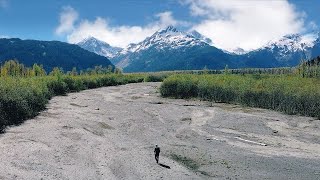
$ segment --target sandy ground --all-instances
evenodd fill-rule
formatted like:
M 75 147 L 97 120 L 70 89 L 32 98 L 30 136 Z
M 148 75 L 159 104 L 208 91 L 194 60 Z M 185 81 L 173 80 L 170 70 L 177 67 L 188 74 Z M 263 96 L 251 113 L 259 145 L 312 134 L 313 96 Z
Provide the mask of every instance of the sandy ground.
M 34 119 L 30 120 L 19 126 L 9 128 L 5 134 L 0 135 L 0 179 L 153 179 L 294 179 L 315 180 L 320 179 L 320 121 L 312 118 L 284 115 L 280 113 L 267 110 L 247 108 L 231 105 L 161 98 L 158 92 L 159 83 L 140 83 L 121 86 L 95 89 L 53 98 L 44 112 Z M 161 147 L 160 161 L 161 165 L 156 164 L 153 153 L 155 143 Z

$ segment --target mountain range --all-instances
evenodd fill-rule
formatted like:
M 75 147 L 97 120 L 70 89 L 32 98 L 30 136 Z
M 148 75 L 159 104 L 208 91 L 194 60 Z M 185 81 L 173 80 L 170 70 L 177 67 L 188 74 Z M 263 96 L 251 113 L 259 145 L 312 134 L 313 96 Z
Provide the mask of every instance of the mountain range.
M 308 60 L 320 55 L 320 38 L 315 36 L 309 37 L 296 34 L 285 36 L 279 40 L 273 41 L 258 49 L 248 52 L 238 49 L 232 53 L 213 46 L 214 43 L 208 38 L 195 31 L 187 32 L 177 30 L 175 27 L 170 26 L 157 31 L 151 36 L 136 44 L 130 44 L 125 48 L 113 47 L 107 43 L 92 37 L 87 38 L 77 44 L 71 44 L 55 41 L 22 40 L 17 38 L 5 39 L 7 38 L 0 39 L 0 63 L 12 59 L 17 60 L 27 66 L 31 66 L 35 63 L 42 64 L 47 72 L 51 71 L 55 67 L 61 67 L 65 70 L 68 71 L 75 67 L 79 70 L 90 68 L 100 65 L 106 67 L 113 64 L 120 68 L 125 72 L 144 72 L 159 71 L 182 70 L 198 70 L 206 68 L 211 69 L 223 69 L 227 64 L 229 68 L 262 68 L 285 67 L 292 67 L 298 65 L 303 60 Z
M 0 40 L 0 63 L 9 60 L 17 60 L 25 65 L 30 67 L 35 63 L 43 65 L 44 69 L 49 72 L 55 67 L 62 67 L 66 71 L 70 71 L 74 66 L 79 70 L 83 70 L 89 68 L 93 68 L 97 66 L 101 65 L 106 67 L 110 65 L 113 66 L 109 59 L 107 58 L 88 51 L 76 45 L 66 43 L 57 41 L 47 41 L 27 40 L 23 40 L 16 38 L 4 38 Z
M 77 44 L 88 50 L 104 56 L 109 57 L 112 63 L 121 68 L 126 72 L 146 72 L 151 71 L 203 69 L 205 67 L 209 69 L 223 69 L 227 64 L 229 68 L 259 68 L 290 67 L 298 65 L 302 59 L 308 59 L 320 55 L 320 39 L 310 38 L 298 34 L 288 35 L 278 40 L 270 42 L 261 48 L 248 52 L 239 49 L 234 52 L 230 52 L 214 47 L 212 41 L 195 31 L 187 32 L 179 31 L 174 27 L 170 26 L 156 32 L 151 36 L 139 43 L 135 44 L 129 44 L 125 49 L 113 48 L 108 44 L 91 37 Z

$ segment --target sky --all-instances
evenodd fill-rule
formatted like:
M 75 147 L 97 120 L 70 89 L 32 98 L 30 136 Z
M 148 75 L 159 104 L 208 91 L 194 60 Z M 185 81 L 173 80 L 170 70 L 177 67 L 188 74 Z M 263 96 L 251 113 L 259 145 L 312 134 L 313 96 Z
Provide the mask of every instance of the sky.
M 0 0 L 0 38 L 13 38 L 47 40 L 57 40 L 72 43 L 76 43 L 90 36 L 104 41 L 113 46 L 124 47 L 131 43 L 138 43 L 158 30 L 172 25 L 183 31 L 195 30 L 213 40 L 213 45 L 219 48 L 231 51 L 238 48 L 249 50 L 258 48 L 272 40 L 278 39 L 287 34 L 307 34 L 319 31 L 320 19 L 318 13 L 320 6 L 320 0 L 196 0 L 89 0 L 11 0 Z

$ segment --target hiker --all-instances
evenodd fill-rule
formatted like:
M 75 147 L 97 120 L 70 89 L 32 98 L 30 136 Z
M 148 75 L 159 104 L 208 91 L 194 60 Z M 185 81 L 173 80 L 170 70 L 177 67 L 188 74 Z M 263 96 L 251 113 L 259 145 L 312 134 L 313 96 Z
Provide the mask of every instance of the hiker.
M 159 159 L 160 149 L 156 143 L 156 146 L 154 150 L 156 162 L 158 163 Z

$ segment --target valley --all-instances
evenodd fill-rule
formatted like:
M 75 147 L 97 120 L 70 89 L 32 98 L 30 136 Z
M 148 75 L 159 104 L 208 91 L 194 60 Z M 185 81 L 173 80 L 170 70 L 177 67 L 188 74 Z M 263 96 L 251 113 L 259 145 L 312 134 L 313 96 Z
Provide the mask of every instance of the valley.
M 94 1 L 36 1 L 0 0 L 1 23 L 0 34 L 0 180 L 48 179 L 65 180 L 73 179 L 130 180 L 142 179 L 151 180 L 192 180 L 196 179 L 247 180 L 293 179 L 302 180 L 320 180 L 320 18 L 319 13 L 320 1 L 271 0 L 170 0 L 152 1 L 148 0 Z M 161 149 L 159 164 L 158 159 L 158 144 Z
M 5 134 L 1 134 L 0 139 L 2 147 L 0 151 L 1 166 L 0 171 L 0 179 L 311 179 L 318 179 L 320 175 L 320 130 L 320 121 L 310 117 L 292 116 L 268 110 L 194 100 L 165 99 L 160 97 L 159 89 L 160 83 L 135 83 L 120 86 L 106 87 L 69 94 L 65 96 L 57 96 L 51 99 L 46 110 L 42 112 L 35 118 L 27 121 L 19 126 L 8 128 Z M 153 152 L 155 143 L 159 145 L 161 149 L 159 165 L 155 163 Z

